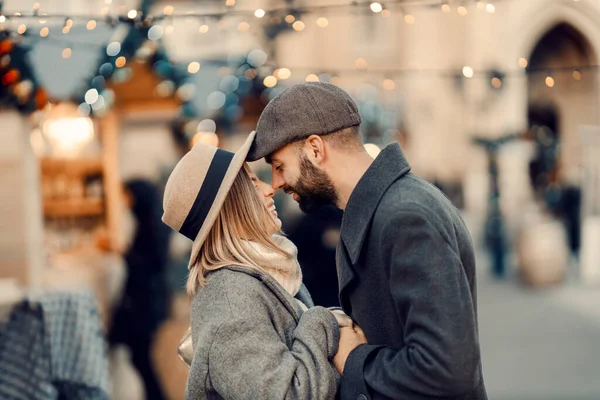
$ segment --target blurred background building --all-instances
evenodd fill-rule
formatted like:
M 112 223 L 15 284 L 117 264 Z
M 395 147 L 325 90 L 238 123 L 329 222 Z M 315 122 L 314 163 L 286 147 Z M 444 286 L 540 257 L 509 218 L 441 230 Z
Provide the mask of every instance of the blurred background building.
M 28 301 L 67 319 L 77 307 L 49 307 L 48 294 L 92 291 L 100 314 L 80 312 L 76 318 L 98 319 L 106 338 L 120 332 L 121 340 L 111 340 L 110 358 L 96 361 L 99 369 L 111 365 L 111 376 L 95 386 L 117 399 L 146 392 L 148 398 L 181 399 L 184 394 L 187 370 L 177 358 L 176 346 L 188 327 L 188 300 L 183 293 L 189 244 L 182 236 L 165 234 L 159 220 L 163 186 L 170 171 L 193 142 L 202 141 L 235 150 L 255 126 L 263 107 L 285 88 L 303 81 L 327 81 L 346 89 L 358 103 L 363 120 L 362 135 L 374 153 L 394 140 L 400 142 L 415 172 L 440 187 L 463 213 L 478 251 L 481 346 L 490 399 L 599 399 L 597 362 L 600 358 L 600 290 L 600 3 L 596 0 L 390 0 L 381 2 L 329 0 L 0 0 L 0 183 L 0 302 L 1 330 L 17 329 L 11 316 Z M 337 302 L 334 251 L 342 215 L 336 210 L 324 210 L 313 216 L 302 216 L 293 201 L 281 195 L 276 198 L 286 231 L 298 246 L 307 284 L 320 304 L 333 305 Z M 144 331 L 142 345 L 133 345 L 125 338 L 133 314 Z M 262 180 L 270 181 L 270 168 L 260 161 L 252 166 Z M 87 296 L 68 300 L 85 304 Z M 139 307 L 152 298 L 152 307 Z M 131 184 L 144 189 L 134 194 Z

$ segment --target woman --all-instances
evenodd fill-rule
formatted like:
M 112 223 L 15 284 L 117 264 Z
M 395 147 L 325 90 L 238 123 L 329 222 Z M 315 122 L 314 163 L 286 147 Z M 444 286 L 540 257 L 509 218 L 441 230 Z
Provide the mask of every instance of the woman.
M 193 240 L 187 285 L 187 292 L 193 296 L 191 322 L 194 355 L 188 376 L 187 399 L 223 398 L 250 399 L 327 399 L 334 398 L 339 377 L 331 362 L 338 349 L 339 325 L 333 313 L 322 307 L 309 308 L 294 296 L 298 296 L 302 283 L 301 272 L 295 256 L 295 246 L 278 233 L 280 226 L 270 195 L 260 198 L 243 163 L 254 138 L 253 132 L 240 150 L 234 154 L 199 143 L 177 164 L 168 181 L 165 190 L 163 222 Z

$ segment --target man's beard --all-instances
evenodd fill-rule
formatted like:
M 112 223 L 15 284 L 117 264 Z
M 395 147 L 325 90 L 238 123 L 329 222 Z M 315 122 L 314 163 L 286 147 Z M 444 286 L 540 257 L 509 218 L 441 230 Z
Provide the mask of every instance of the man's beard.
M 322 206 L 331 205 L 337 206 L 338 200 L 338 195 L 331 180 L 327 174 L 313 165 L 303 153 L 300 162 L 300 175 L 296 183 L 292 186 L 287 186 L 285 191 L 291 191 L 297 194 L 299 198 L 298 202 L 301 210 L 307 214 Z

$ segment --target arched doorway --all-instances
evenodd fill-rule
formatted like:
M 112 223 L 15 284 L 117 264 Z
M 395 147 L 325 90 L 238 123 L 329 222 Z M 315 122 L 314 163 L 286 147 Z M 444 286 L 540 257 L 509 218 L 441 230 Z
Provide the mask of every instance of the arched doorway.
M 581 126 L 598 123 L 598 101 L 596 61 L 596 55 L 585 36 L 570 24 L 558 23 L 546 32 L 535 45 L 529 58 L 528 72 L 528 122 L 532 138 L 536 145 L 536 153 L 530 165 L 530 173 L 531 181 L 539 200 L 543 201 L 554 213 L 563 218 L 567 226 L 571 250 L 577 253 L 579 246 L 580 172 L 581 164 L 579 132 Z

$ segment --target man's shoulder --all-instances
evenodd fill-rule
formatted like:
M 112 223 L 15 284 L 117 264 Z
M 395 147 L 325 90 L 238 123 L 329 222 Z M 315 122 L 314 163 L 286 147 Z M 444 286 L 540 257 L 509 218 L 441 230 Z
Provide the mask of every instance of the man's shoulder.
M 418 217 L 436 225 L 440 224 L 443 225 L 457 218 L 459 212 L 442 192 L 432 184 L 417 176 L 412 174 L 407 174 L 393 183 L 382 197 L 377 209 L 375 217 L 375 222 L 387 224 L 398 222 L 398 220 L 408 217 Z

